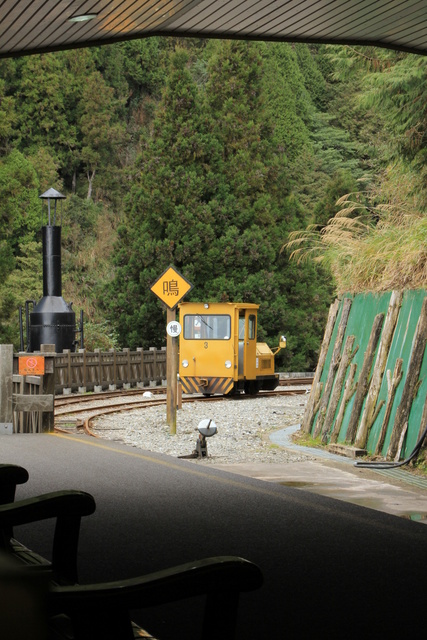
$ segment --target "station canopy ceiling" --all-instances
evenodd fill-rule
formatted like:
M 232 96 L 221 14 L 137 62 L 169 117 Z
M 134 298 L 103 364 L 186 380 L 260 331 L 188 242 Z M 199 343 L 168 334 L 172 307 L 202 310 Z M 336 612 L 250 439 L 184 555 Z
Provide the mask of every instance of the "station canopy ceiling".
M 0 0 L 0 57 L 17 56 L 25 54 L 51 51 L 76 47 L 100 45 L 122 40 L 146 37 L 154 35 L 214 38 L 230 38 L 382 46 L 427 55 L 427 0 Z

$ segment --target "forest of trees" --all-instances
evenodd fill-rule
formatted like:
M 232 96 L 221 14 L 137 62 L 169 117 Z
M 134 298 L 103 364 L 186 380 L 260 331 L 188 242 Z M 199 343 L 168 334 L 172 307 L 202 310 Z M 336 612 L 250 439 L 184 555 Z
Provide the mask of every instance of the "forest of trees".
M 256 302 L 261 305 L 259 337 L 273 346 L 284 332 L 289 344 L 277 363 L 286 370 L 312 370 L 315 366 L 328 308 L 337 291 L 395 286 L 424 286 L 427 281 L 426 170 L 427 67 L 426 57 L 372 48 L 165 38 L 156 37 L 90 49 L 0 60 L 0 341 L 19 346 L 18 306 L 42 296 L 41 234 L 42 206 L 39 196 L 51 186 L 67 196 L 62 207 L 63 243 L 63 296 L 86 314 L 86 347 L 95 348 L 164 346 L 165 342 L 165 314 L 149 287 L 171 263 L 195 286 L 187 300 Z M 362 252 L 369 242 L 383 255 L 387 244 L 391 259 L 399 246 L 406 259 L 390 279 L 390 262 L 382 266 L 383 278 L 372 277 L 382 269 Z M 402 248 L 402 233 L 411 235 L 414 252 Z M 356 256 L 366 268 L 366 275 L 355 262 Z

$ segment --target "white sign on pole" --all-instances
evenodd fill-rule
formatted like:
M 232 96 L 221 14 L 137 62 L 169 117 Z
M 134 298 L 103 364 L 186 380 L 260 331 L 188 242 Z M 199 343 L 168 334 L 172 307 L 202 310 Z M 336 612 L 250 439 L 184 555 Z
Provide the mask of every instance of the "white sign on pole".
M 172 337 L 178 337 L 180 334 L 182 329 L 180 323 L 177 321 L 172 321 L 167 324 L 166 331 L 167 329 L 167 334 Z

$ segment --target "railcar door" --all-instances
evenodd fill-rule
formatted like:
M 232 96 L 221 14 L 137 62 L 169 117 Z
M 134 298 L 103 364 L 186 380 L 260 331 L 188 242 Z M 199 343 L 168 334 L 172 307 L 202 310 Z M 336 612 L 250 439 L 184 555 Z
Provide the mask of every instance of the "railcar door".
M 239 314 L 239 347 L 238 370 L 239 378 L 243 377 L 246 380 L 254 380 L 256 377 L 256 346 L 257 324 L 257 319 L 256 312 L 252 309 L 248 310 L 241 310 Z

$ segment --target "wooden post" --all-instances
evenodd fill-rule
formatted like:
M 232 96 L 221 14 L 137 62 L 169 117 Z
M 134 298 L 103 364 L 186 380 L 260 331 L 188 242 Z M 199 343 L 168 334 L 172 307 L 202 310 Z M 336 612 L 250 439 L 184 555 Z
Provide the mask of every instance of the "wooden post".
M 330 443 L 336 443 L 340 432 L 346 408 L 348 403 L 355 392 L 357 388 L 357 381 L 355 384 L 354 381 L 355 375 L 357 370 L 357 366 L 354 362 L 350 366 L 350 372 L 344 387 L 344 393 L 335 423 L 334 423 L 330 439 Z
M 346 433 L 346 441 L 350 443 L 354 441 L 363 404 L 369 385 L 369 377 L 384 319 L 384 313 L 380 313 L 375 316 L 367 348 L 364 355 L 364 359 L 358 382 L 355 398 Z
M 159 379 L 157 363 L 157 348 L 155 347 L 150 347 L 150 352 L 151 350 L 153 354 L 152 367 L 152 375 L 150 379 L 154 380 L 155 383 L 159 383 Z
M 387 377 L 388 391 L 385 414 L 383 420 L 379 436 L 375 450 L 375 454 L 377 455 L 381 453 L 384 443 L 386 433 L 397 388 L 402 378 L 402 368 L 403 360 L 399 357 L 396 361 L 393 376 L 391 378 L 391 371 L 387 370 Z
M 427 395 L 426 398 L 425 402 L 421 419 L 421 422 L 418 437 L 418 441 L 427 426 Z M 423 445 L 422 443 L 422 448 L 426 448 L 427 446 L 427 437 L 425 437 Z
M 170 433 L 175 436 L 176 432 L 177 400 L 177 338 L 167 334 L 167 347 L 166 351 L 167 363 L 167 422 L 170 428 Z M 175 320 L 176 316 L 175 310 L 170 310 L 168 307 L 167 312 L 167 324 Z
M 336 319 L 339 307 L 339 301 L 337 298 L 330 308 L 318 362 L 314 379 L 312 385 L 311 391 L 302 422 L 302 430 L 307 433 L 310 433 L 315 412 L 315 408 L 318 398 L 320 380 L 328 351 L 330 342 Z
M 55 392 L 55 344 L 42 344 L 40 348 L 41 350 L 41 354 L 45 356 L 45 373 L 43 377 L 43 395 L 52 395 L 54 399 Z M 54 432 L 54 400 L 53 401 L 52 411 L 43 412 L 41 430 L 43 432 Z
M 25 413 L 21 410 L 15 407 L 14 406 L 14 402 L 12 399 L 12 403 L 14 408 L 14 433 L 24 433 L 25 421 Z M 25 376 L 17 374 L 13 376 L 13 386 L 14 394 L 24 395 L 24 382 Z
M 102 386 L 102 377 L 103 379 L 102 372 L 102 365 L 101 350 L 102 349 L 98 348 L 94 350 L 97 354 L 98 360 L 98 367 L 97 365 L 98 373 L 98 386 Z
M 138 350 L 136 351 L 140 353 L 140 372 L 139 381 L 142 386 L 144 382 L 144 356 L 143 349 L 144 348 L 140 347 L 136 349 Z
M 318 414 L 313 433 L 313 437 L 317 438 L 321 432 L 326 412 L 333 386 L 335 376 L 341 357 L 341 351 L 352 302 L 351 298 L 347 298 L 344 300 L 342 313 L 336 338 L 330 365 L 326 382 L 320 402 Z
M 126 368 L 127 372 L 126 374 L 127 376 L 127 383 L 131 385 L 131 378 L 132 380 L 131 371 L 131 357 L 130 348 L 125 348 L 122 350 L 127 352 Z
M 116 388 L 117 386 L 117 358 L 116 349 L 112 349 L 113 359 L 113 379 L 112 383 Z
M 9 434 L 13 433 L 13 420 L 12 399 L 13 387 L 12 383 L 13 369 L 13 345 L 0 345 L 0 434 Z
M 177 385 L 177 409 L 182 409 L 182 386 L 181 382 L 178 382 Z
M 390 348 L 404 293 L 393 291 L 391 296 L 378 351 L 374 367 L 371 381 L 364 409 L 359 427 L 357 433 L 355 443 L 356 447 L 364 448 L 371 428 L 376 418 L 381 407 L 377 407 L 378 398 Z
M 71 363 L 71 353 L 70 349 L 64 349 L 63 352 L 66 356 L 67 360 L 66 371 L 67 369 L 67 382 L 65 386 L 71 389 L 72 385 Z
M 345 381 L 345 376 L 350 363 L 358 349 L 358 346 L 353 352 L 353 345 L 356 337 L 353 335 L 347 337 L 337 374 L 333 390 L 322 429 L 322 442 L 327 443 L 328 435 L 330 431 Z
M 415 334 L 411 356 L 406 377 L 405 385 L 403 390 L 401 400 L 396 412 L 390 444 L 388 452 L 388 457 L 394 459 L 398 451 L 401 435 L 408 421 L 412 403 L 418 389 L 418 381 L 427 341 L 427 296 L 423 302 Z
M 87 360 L 86 349 L 79 349 L 78 353 L 82 355 L 83 361 L 80 368 L 79 363 L 80 357 L 73 353 L 73 359 L 77 366 L 75 367 L 76 375 L 76 380 L 79 391 L 85 393 L 86 391 L 88 381 L 87 368 Z

